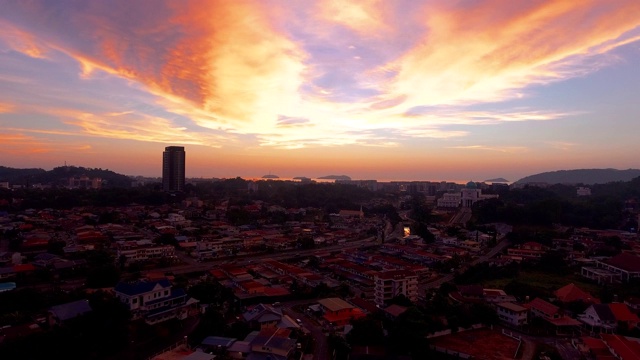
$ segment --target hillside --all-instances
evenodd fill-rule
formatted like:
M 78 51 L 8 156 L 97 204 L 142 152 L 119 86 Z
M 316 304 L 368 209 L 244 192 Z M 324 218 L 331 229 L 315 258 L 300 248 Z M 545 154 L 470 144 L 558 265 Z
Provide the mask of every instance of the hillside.
M 112 188 L 116 187 L 123 188 L 128 188 L 131 184 L 131 180 L 128 176 L 116 173 L 107 169 L 66 166 L 58 167 L 48 171 L 41 169 L 19 169 L 0 166 L 0 181 L 9 181 L 10 184 L 24 185 L 41 184 L 49 184 L 53 186 L 63 186 L 67 185 L 70 177 L 78 177 L 85 175 L 91 178 L 100 178 L 103 180 L 102 187 L 107 188 Z
M 546 172 L 528 176 L 516 181 L 516 184 L 537 183 L 560 184 L 583 184 L 587 185 L 598 184 L 603 184 L 612 182 L 629 181 L 640 176 L 640 169 L 634 169 L 621 170 L 613 169 L 577 169 L 575 170 L 565 170 Z
M 345 175 L 326 175 L 328 176 L 324 176 L 317 178 L 319 179 L 338 180 L 351 180 L 351 178 L 349 176 Z

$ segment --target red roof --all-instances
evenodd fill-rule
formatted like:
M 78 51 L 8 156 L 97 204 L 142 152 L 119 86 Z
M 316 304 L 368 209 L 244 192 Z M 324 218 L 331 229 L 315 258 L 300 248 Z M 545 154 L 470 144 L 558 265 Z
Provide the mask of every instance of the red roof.
M 554 293 L 560 301 L 567 303 L 567 302 L 580 301 L 596 303 L 600 303 L 599 299 L 592 297 L 589 293 L 584 291 L 577 286 L 573 282 L 555 291 Z
M 630 272 L 640 272 L 640 257 L 627 252 L 622 253 L 617 255 L 609 259 L 604 261 L 604 262 L 608 264 Z
M 603 340 L 607 345 L 614 353 L 618 355 L 621 360 L 640 360 L 640 343 L 638 342 L 629 340 L 622 336 L 606 334 L 602 334 L 601 336 Z
M 290 293 L 287 288 L 279 287 L 265 287 L 263 291 L 263 293 L 267 296 L 280 296 L 289 295 Z
M 341 313 L 334 313 L 330 312 L 323 315 L 323 318 L 329 322 L 334 323 L 343 323 L 348 322 L 352 319 L 357 319 L 361 318 L 365 316 L 361 309 L 355 307 L 351 312 Z
M 35 271 L 35 268 L 33 264 L 29 263 L 30 264 L 22 264 L 14 265 L 13 267 L 13 271 L 17 273 L 22 272 Z
M 373 313 L 377 311 L 378 309 L 376 305 L 374 303 L 359 297 L 354 297 L 348 300 L 348 302 L 349 302 L 361 309 L 368 312 Z
M 638 322 L 639 320 L 638 316 L 630 311 L 627 305 L 623 303 L 610 303 L 609 306 L 615 317 L 617 321 L 627 321 Z
M 546 319 L 546 321 L 556 326 L 579 326 L 583 323 L 575 319 L 565 316 L 562 317 L 553 319 Z
M 581 338 L 585 345 L 589 347 L 592 351 L 596 352 L 607 349 L 607 347 L 605 343 L 600 339 L 595 338 L 587 336 Z
M 544 300 L 539 298 L 535 298 L 535 299 L 525 306 L 530 308 L 535 309 L 543 313 L 548 317 L 552 317 L 556 314 L 558 313 L 559 308 L 556 306 Z

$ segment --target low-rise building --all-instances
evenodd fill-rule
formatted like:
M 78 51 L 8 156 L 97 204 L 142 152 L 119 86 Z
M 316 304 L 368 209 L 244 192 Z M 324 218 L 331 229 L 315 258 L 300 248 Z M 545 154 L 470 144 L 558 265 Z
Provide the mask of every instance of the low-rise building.
M 174 288 L 167 278 L 156 281 L 141 280 L 134 282 L 120 282 L 115 286 L 114 291 L 117 298 L 128 307 L 132 314 L 133 319 L 142 319 L 149 324 L 154 324 L 176 318 L 181 320 L 187 318 L 191 308 L 197 308 L 198 301 L 188 297 L 184 290 Z
M 349 323 L 353 319 L 357 319 L 365 316 L 364 312 L 359 308 L 339 298 L 326 298 L 318 301 L 318 302 L 322 309 L 323 315 L 323 319 L 329 324 L 335 326 L 343 326 Z
M 514 326 L 519 326 L 524 325 L 528 323 L 528 308 L 509 302 L 504 302 L 496 304 L 496 309 L 498 317 L 503 321 L 508 324 Z
M 125 266 L 127 266 L 135 262 L 146 261 L 163 258 L 174 259 L 176 258 L 174 245 L 159 245 L 147 240 L 141 240 L 139 241 L 125 241 L 116 243 L 117 252 L 116 255 L 116 261 L 123 262 Z
M 596 280 L 599 282 L 621 282 L 625 283 L 631 280 L 640 278 L 640 257 L 631 253 L 625 252 L 605 260 L 598 260 L 595 267 L 583 267 L 581 271 L 582 275 L 590 279 Z

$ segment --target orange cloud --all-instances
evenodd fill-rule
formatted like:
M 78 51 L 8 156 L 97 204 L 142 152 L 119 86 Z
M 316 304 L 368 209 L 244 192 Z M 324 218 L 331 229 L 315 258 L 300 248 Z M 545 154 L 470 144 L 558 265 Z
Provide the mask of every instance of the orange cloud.
M 97 53 L 88 53 L 81 50 L 72 50 L 70 54 L 81 62 L 84 76 L 90 75 L 96 68 L 143 83 L 153 92 L 161 97 L 163 105 L 181 114 L 187 115 L 202 126 L 217 127 L 221 124 L 229 123 L 242 128 L 257 128 L 274 125 L 281 109 L 294 107 L 299 97 L 297 91 L 302 83 L 303 55 L 292 42 L 274 31 L 268 20 L 268 9 L 258 1 L 232 2 L 222 1 L 170 3 L 172 13 L 166 23 L 181 31 L 180 38 L 162 50 L 166 27 L 133 29 L 128 36 L 151 35 L 151 39 L 159 39 L 157 44 L 130 43 L 121 33 L 113 31 L 113 25 L 98 17 L 90 17 L 91 21 L 96 21 L 92 36 L 97 39 Z
M 338 23 L 355 31 L 363 35 L 370 36 L 378 36 L 380 32 L 387 31 L 391 29 L 384 18 L 384 1 L 378 0 L 365 0 L 357 2 L 348 2 L 337 0 L 325 0 L 319 2 L 318 7 L 320 16 L 326 21 Z
M 0 143 L 2 143 L 3 152 L 13 156 L 53 152 L 55 148 L 46 142 L 39 139 L 21 134 L 4 133 L 0 133 Z
M 14 104 L 4 103 L 0 103 L 0 113 L 10 113 L 14 111 L 15 111 L 16 107 Z
M 31 57 L 36 58 L 46 58 L 45 54 L 47 53 L 47 46 L 34 35 L 26 31 L 24 31 L 4 21 L 0 21 L 0 32 L 3 38 L 12 49 Z
M 466 4 L 464 8 L 455 8 L 449 3 L 430 4 L 424 8 L 422 18 L 428 29 L 421 43 L 387 67 L 398 71 L 398 76 L 389 83 L 389 91 L 393 94 L 408 94 L 408 106 L 454 104 L 495 101 L 517 97 L 517 90 L 532 84 L 549 82 L 567 78 L 594 69 L 579 63 L 586 57 L 600 53 L 599 45 L 612 42 L 618 45 L 625 44 L 629 39 L 615 41 L 624 34 L 640 25 L 640 2 L 633 0 L 606 3 L 596 0 L 588 0 L 576 2 L 562 1 L 509 2 L 494 0 Z M 567 72 L 573 64 L 575 68 Z
M 62 117 L 65 124 L 79 127 L 84 135 L 118 139 L 166 143 L 175 143 L 219 147 L 222 141 L 233 141 L 231 136 L 218 136 L 190 131 L 183 127 L 178 127 L 166 119 L 136 114 L 129 112 L 97 114 L 67 110 L 58 110 L 58 115 Z
M 607 64 L 613 58 L 601 55 L 638 39 L 640 3 L 635 0 L 608 2 L 589 0 L 579 2 L 540 0 L 523 3 L 493 0 L 468 2 L 442 2 L 406 3 L 371 0 L 354 2 L 320 1 L 312 5 L 281 2 L 211 0 L 205 1 L 156 2 L 152 8 L 140 2 L 122 2 L 117 6 L 104 2 L 92 2 L 82 7 L 62 7 L 74 21 L 62 26 L 57 18 L 51 20 L 47 2 L 40 2 L 25 28 L 40 21 L 46 24 L 30 33 L 5 24 L 12 32 L 0 35 L 4 39 L 17 39 L 15 47 L 36 57 L 51 49 L 70 55 L 80 63 L 82 78 L 99 81 L 102 72 L 130 80 L 133 87 L 152 92 L 154 101 L 169 113 L 181 115 L 192 123 L 182 125 L 170 115 L 147 114 L 142 112 L 110 114 L 102 108 L 121 104 L 107 104 L 89 114 L 85 108 L 64 114 L 67 123 L 92 136 L 155 142 L 176 142 L 217 147 L 246 135 L 263 147 L 290 148 L 354 145 L 396 147 L 408 138 L 452 139 L 470 135 L 470 126 L 496 124 L 505 122 L 559 119 L 575 112 L 511 109 L 498 112 L 465 110 L 465 105 L 498 101 L 522 97 L 526 87 L 582 75 Z M 451 131 L 449 125 L 466 126 Z M 358 94 L 341 99 L 352 90 Z M 438 106 L 448 111 L 430 110 Z

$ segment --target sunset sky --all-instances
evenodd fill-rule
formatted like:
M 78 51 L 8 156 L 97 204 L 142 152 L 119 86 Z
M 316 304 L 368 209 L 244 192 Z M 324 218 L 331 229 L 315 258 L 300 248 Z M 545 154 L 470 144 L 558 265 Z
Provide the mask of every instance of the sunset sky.
M 272 0 L 172 1 L 88 0 L 24 1 L 0 0 L 0 165 L 19 168 L 36 167 L 48 169 L 65 164 L 108 169 L 128 175 L 160 176 L 164 146 L 185 146 L 187 154 L 187 177 L 259 177 L 268 173 L 284 177 L 346 174 L 355 179 L 480 181 L 501 176 L 513 181 L 530 174 L 551 170 L 585 168 L 640 168 L 640 0 L 568 0 L 350 1 Z

